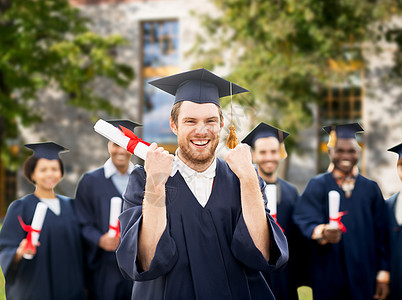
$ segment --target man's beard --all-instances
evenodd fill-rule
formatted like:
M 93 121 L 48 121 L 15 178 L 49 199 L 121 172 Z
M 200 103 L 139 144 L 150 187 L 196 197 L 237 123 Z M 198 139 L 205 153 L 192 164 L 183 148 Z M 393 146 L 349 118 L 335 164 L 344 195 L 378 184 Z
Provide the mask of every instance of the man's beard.
M 259 168 L 259 172 L 266 176 L 270 177 L 275 173 L 275 169 L 274 171 L 267 172 L 265 171 L 261 168 Z
M 217 147 L 219 143 L 219 138 L 210 141 L 211 145 L 211 146 L 208 152 L 205 156 L 201 157 L 194 157 L 194 151 L 192 151 L 190 147 L 186 144 L 182 145 L 179 145 L 180 149 L 180 154 L 184 160 L 194 165 L 203 165 L 211 161 L 212 161 L 215 156 L 215 152 Z

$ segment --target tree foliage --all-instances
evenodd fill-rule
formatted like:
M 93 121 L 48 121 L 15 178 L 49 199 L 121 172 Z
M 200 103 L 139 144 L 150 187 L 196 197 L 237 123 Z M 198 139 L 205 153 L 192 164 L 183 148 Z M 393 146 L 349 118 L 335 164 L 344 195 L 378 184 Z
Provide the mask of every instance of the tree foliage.
M 81 15 L 78 9 L 71 6 L 67 0 L 0 0 L 0 133 L 2 138 L 15 137 L 17 133 L 16 119 L 25 126 L 41 119 L 35 108 L 35 102 L 41 89 L 49 87 L 64 91 L 67 96 L 65 101 L 69 104 L 95 111 L 104 111 L 117 114 L 117 110 L 109 101 L 96 93 L 92 84 L 95 79 L 101 77 L 107 78 L 123 87 L 127 86 L 133 78 L 134 74 L 131 67 L 117 62 L 114 54 L 117 47 L 125 45 L 126 41 L 120 36 L 103 37 L 90 31 L 90 21 Z
M 347 66 L 354 63 L 356 52 L 360 53 L 360 45 L 366 41 L 377 42 L 388 32 L 384 29 L 391 18 L 400 13 L 399 0 L 339 0 L 335 1 L 321 0 L 213 0 L 217 10 L 216 14 L 199 15 L 203 30 L 190 54 L 197 58 L 197 64 L 212 69 L 217 66 L 228 65 L 231 71 L 230 79 L 252 91 L 246 97 L 235 97 L 245 104 L 251 106 L 269 106 L 270 115 L 256 115 L 255 121 L 265 121 L 295 133 L 310 124 L 312 113 L 309 103 L 320 102 L 320 92 L 329 81 L 343 81 L 347 76 L 343 73 L 331 71 L 330 62 Z

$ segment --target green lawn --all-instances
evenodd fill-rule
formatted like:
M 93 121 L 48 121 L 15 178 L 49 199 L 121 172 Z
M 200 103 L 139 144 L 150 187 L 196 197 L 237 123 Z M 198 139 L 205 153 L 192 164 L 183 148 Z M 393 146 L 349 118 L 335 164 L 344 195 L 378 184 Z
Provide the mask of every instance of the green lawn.
M 298 288 L 298 292 L 299 300 L 311 300 L 313 299 L 312 294 L 312 292 L 311 288 L 306 286 L 303 286 Z
M 5 295 L 5 291 L 4 286 L 5 286 L 5 282 L 2 270 L 0 273 L 1 273 L 0 278 L 0 300 L 4 300 L 6 299 Z
M 3 274 L 0 267 L 0 300 L 4 300 L 6 299 L 5 294 L 5 280 Z M 0 225 L 0 229 L 1 231 L 2 224 L 1 222 Z

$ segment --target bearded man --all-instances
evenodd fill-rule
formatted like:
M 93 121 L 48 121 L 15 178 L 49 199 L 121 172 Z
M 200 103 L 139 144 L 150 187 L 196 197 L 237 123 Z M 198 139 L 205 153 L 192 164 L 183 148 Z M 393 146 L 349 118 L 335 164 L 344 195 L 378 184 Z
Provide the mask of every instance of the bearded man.
M 121 243 L 117 252 L 118 263 L 123 274 L 134 281 L 132 299 L 274 299 L 262 272 L 269 272 L 284 265 L 288 258 L 286 237 L 265 208 L 263 194 L 265 184 L 253 167 L 249 145 L 241 144 L 229 151 L 224 160 L 214 157 L 223 125 L 223 119 L 219 104 L 219 97 L 245 92 L 246 90 L 219 77 L 204 69 L 199 69 L 174 75 L 151 82 L 155 86 L 175 96 L 175 103 L 171 113 L 170 127 L 177 136 L 179 146 L 175 157 L 153 143 L 147 153 L 144 167 L 138 165 L 131 175 L 125 195 L 125 207 L 120 219 L 122 230 Z M 174 159 L 179 170 L 171 177 Z

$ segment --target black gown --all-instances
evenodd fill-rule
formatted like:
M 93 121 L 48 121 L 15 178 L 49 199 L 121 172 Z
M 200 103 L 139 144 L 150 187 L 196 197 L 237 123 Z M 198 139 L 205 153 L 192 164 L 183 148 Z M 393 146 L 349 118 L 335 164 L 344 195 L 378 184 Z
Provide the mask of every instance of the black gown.
M 399 193 L 396 193 L 387 200 L 388 207 L 389 211 L 389 223 L 390 245 L 391 262 L 390 267 L 390 299 L 393 300 L 398 300 L 402 299 L 402 226 L 398 224 L 395 215 L 395 208 L 396 200 L 398 199 Z
M 145 186 L 145 173 L 143 167 L 137 166 L 131 175 L 125 195 L 125 206 L 120 218 L 122 230 L 122 240 L 117 252 L 118 263 L 123 273 L 129 278 L 135 280 L 131 299 L 275 299 L 261 272 L 269 272 L 284 265 L 288 258 L 287 241 L 282 231 L 267 211 L 267 219 L 271 233 L 272 248 L 269 263 L 254 244 L 245 224 L 241 211 L 240 188 L 239 180 L 223 160 L 217 159 L 216 176 L 210 197 L 205 207 L 201 206 L 190 190 L 179 172 L 169 178 L 166 184 L 167 225 L 158 243 L 155 255 L 148 270 L 144 272 L 136 265 L 139 227 L 142 219 L 142 203 Z M 260 177 L 261 190 L 265 189 L 265 184 Z
M 285 300 L 298 299 L 297 288 L 303 285 L 310 285 L 309 274 L 309 267 L 311 251 L 311 246 L 309 240 L 304 237 L 293 220 L 294 207 L 299 199 L 299 195 L 295 187 L 279 177 L 277 184 L 278 190 L 277 221 L 283 230 L 287 239 L 289 247 L 289 260 L 287 265 L 282 269 L 280 269 L 266 275 L 267 280 L 271 288 L 274 295 L 277 300 Z
M 35 195 L 31 194 L 13 202 L 9 207 L 3 226 L 0 232 L 0 264 L 6 280 L 5 286 L 7 299 L 16 300 L 56 300 L 78 300 L 85 299 L 83 257 L 79 226 L 73 208 L 73 200 L 59 195 L 56 196 L 60 201 L 60 215 L 56 215 L 48 208 L 39 239 L 40 244 L 35 255 L 32 260 L 22 259 L 17 266 L 11 262 L 22 239 L 26 238 L 27 233 L 21 227 L 18 219 L 20 215 L 25 224 L 31 225 L 36 205 L 40 201 Z
M 387 226 L 388 214 L 385 201 L 377 184 L 359 174 L 356 178 L 355 185 L 350 198 L 346 197 L 344 192 L 337 184 L 331 173 L 325 173 L 311 179 L 295 208 L 294 219 L 306 238 L 311 239 L 314 229 L 317 225 L 329 223 L 329 214 L 328 193 L 332 190 L 338 191 L 340 195 L 340 212 L 348 212 L 341 219 L 347 230 L 343 235 L 339 243 L 322 245 L 314 242 L 311 263 L 311 275 L 313 294 L 314 299 L 330 300 L 335 299 L 346 299 L 363 300 L 372 299 L 375 292 L 377 272 L 381 270 L 389 270 L 389 250 L 387 236 Z
M 88 270 L 87 280 L 89 287 L 89 298 L 96 300 L 121 300 L 130 298 L 132 286 L 132 282 L 124 278 L 119 269 L 117 263 L 115 251 L 105 251 L 98 246 L 99 238 L 109 230 L 110 204 L 111 197 L 122 197 L 110 178 L 105 178 L 104 166 L 93 171 L 84 174 L 79 183 L 77 188 L 75 206 L 78 220 L 81 226 L 82 235 L 84 240 L 84 247 L 86 263 Z

